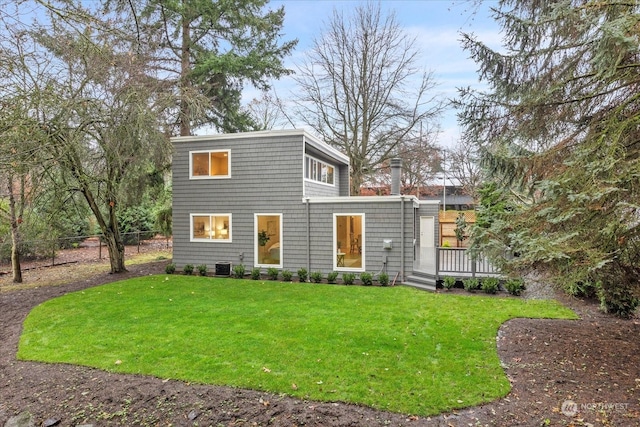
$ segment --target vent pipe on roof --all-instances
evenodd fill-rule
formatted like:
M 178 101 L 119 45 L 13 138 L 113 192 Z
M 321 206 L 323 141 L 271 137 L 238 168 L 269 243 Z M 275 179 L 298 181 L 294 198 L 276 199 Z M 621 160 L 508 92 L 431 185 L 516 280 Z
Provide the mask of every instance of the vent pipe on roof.
M 400 184 L 401 178 L 402 160 L 399 158 L 393 158 L 390 160 L 391 170 L 391 195 L 400 195 Z

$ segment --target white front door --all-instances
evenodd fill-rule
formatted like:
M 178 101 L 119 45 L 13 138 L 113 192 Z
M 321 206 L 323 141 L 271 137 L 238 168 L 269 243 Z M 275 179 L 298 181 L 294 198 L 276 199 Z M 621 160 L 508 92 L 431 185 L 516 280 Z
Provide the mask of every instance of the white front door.
M 420 247 L 422 248 L 429 247 L 427 248 L 435 247 L 435 218 L 432 216 L 420 216 Z
M 424 271 L 434 274 L 436 273 L 436 261 L 435 226 L 435 217 L 431 216 L 420 216 L 420 241 L 418 263 L 418 269 Z

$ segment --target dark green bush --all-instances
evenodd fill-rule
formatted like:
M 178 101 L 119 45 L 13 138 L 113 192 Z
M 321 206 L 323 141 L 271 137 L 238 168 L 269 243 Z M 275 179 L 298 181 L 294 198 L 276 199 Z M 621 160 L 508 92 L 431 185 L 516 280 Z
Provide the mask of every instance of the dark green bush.
M 346 285 L 353 285 L 355 281 L 356 275 L 353 273 L 343 273 L 342 278 L 343 283 Z
M 122 238 L 125 245 L 133 245 L 138 243 L 138 231 L 140 240 L 150 239 L 154 236 L 153 229 L 155 220 L 154 215 L 151 209 L 143 206 L 132 206 L 125 209 L 119 210 L 117 213 L 117 217 Z
M 602 284 L 599 288 L 598 295 L 600 302 L 601 309 L 606 313 L 610 313 L 623 318 L 631 318 L 640 304 L 640 299 L 634 295 L 633 291 L 630 286 L 616 283 L 610 283 L 606 284 Z
M 245 272 L 245 266 L 241 264 L 240 264 L 233 266 L 234 277 L 240 279 L 244 278 Z
M 469 292 L 474 292 L 478 289 L 480 285 L 478 279 L 474 278 L 468 278 L 463 280 L 463 285 L 465 290 Z
M 267 275 L 270 281 L 271 280 L 277 280 L 279 275 L 279 272 L 277 268 L 273 267 L 269 267 L 267 270 Z
M 184 274 L 189 275 L 191 275 L 192 274 L 194 270 L 194 266 L 191 264 L 186 264 L 183 268 L 183 270 Z
M 505 282 L 504 286 L 508 293 L 515 296 L 519 296 L 524 289 L 524 283 L 522 279 L 518 279 L 512 278 L 513 279 L 509 279 Z
M 176 265 L 173 263 L 169 263 L 171 264 L 167 264 L 165 268 L 165 272 L 168 274 L 174 274 L 176 270 Z
M 598 291 L 599 285 L 590 281 L 583 282 L 579 281 L 577 282 L 571 282 L 564 286 L 564 290 L 569 294 L 576 297 L 581 298 L 595 298 L 599 296 Z
M 310 275 L 310 279 L 315 283 L 321 283 L 323 279 L 323 275 L 322 272 L 318 271 L 314 272 L 313 271 Z
M 362 272 L 360 275 L 360 280 L 364 286 L 371 286 L 373 283 L 373 275 L 370 273 L 366 272 Z
M 335 284 L 338 276 L 340 274 L 337 272 L 333 271 L 327 274 L 327 282 L 331 284 Z
M 482 280 L 481 285 L 482 290 L 486 293 L 489 294 L 494 294 L 498 291 L 499 287 L 499 281 L 498 279 L 493 277 L 489 277 Z
M 261 271 L 259 267 L 254 267 L 251 272 L 251 279 L 254 280 L 259 280 L 261 277 Z
M 308 271 L 304 268 L 299 268 L 297 272 L 299 280 L 299 282 L 307 282 L 308 278 Z
M 207 274 L 207 266 L 203 264 L 201 264 L 196 267 L 198 271 L 200 276 L 206 276 Z
M 283 269 L 282 274 L 283 281 L 287 282 L 291 282 L 292 281 L 293 273 L 289 270 L 284 270 Z
M 378 276 L 378 281 L 381 286 L 388 286 L 389 284 L 389 275 L 385 272 L 381 272 Z
M 455 286 L 456 280 L 457 279 L 451 276 L 445 276 L 443 280 L 443 287 L 448 290 L 452 289 Z

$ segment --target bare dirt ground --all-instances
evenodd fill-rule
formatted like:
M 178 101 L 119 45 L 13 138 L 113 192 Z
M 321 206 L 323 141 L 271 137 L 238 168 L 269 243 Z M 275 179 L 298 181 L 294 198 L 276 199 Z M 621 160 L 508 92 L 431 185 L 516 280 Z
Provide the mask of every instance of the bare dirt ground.
M 0 277 L 0 426 L 12 425 L 20 414 L 25 421 L 23 425 L 102 426 L 417 426 L 640 426 L 640 321 L 617 319 L 600 313 L 594 303 L 564 298 L 563 302 L 575 309 L 582 319 L 574 321 L 516 319 L 506 322 L 498 333 L 497 348 L 513 390 L 504 398 L 479 406 L 430 417 L 423 417 L 377 411 L 371 408 L 338 402 L 313 402 L 257 391 L 194 384 L 142 376 L 113 374 L 85 367 L 16 361 L 16 352 L 23 321 L 31 309 L 39 303 L 66 293 L 130 277 L 162 273 L 168 260 L 128 266 L 129 272 L 117 276 L 98 270 L 87 275 L 88 265 L 107 262 L 95 260 L 95 248 L 87 248 L 85 261 L 49 268 L 30 270 L 25 273 L 26 286 L 19 288 L 11 286 L 7 277 Z M 38 286 L 46 280 L 65 284 L 53 286 Z M 137 253 L 137 248 L 127 248 L 127 254 Z M 79 268 L 84 268 L 84 276 L 74 273 Z M 150 245 L 141 251 L 158 249 Z

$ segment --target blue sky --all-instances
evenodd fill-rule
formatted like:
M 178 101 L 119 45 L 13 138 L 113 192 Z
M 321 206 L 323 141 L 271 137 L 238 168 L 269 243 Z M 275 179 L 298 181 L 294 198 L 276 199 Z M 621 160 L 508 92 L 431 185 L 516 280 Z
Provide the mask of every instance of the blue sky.
M 491 45 L 496 45 L 499 41 L 498 25 L 490 18 L 489 7 L 497 5 L 497 1 L 483 1 L 477 8 L 470 1 L 436 0 L 384 0 L 380 2 L 383 11 L 394 10 L 399 24 L 408 34 L 416 38 L 417 47 L 421 54 L 421 65 L 427 70 L 433 71 L 435 79 L 438 84 L 437 92 L 446 98 L 456 95 L 456 87 L 479 86 L 475 64 L 460 47 L 460 31 L 475 33 L 481 39 Z M 286 60 L 286 65 L 295 69 L 294 65 L 311 45 L 314 38 L 319 38 L 334 9 L 341 10 L 347 14 L 364 1 L 358 0 L 273 0 L 268 4 L 274 8 L 284 4 L 286 14 L 283 31 L 285 40 L 297 38 L 299 42 L 294 54 Z M 441 146 L 452 146 L 457 140 L 460 132 L 458 128 L 454 111 L 447 110 L 440 120 L 442 131 L 438 139 Z M 274 84 L 279 96 L 284 98 L 288 98 L 293 84 L 290 79 L 285 78 Z

